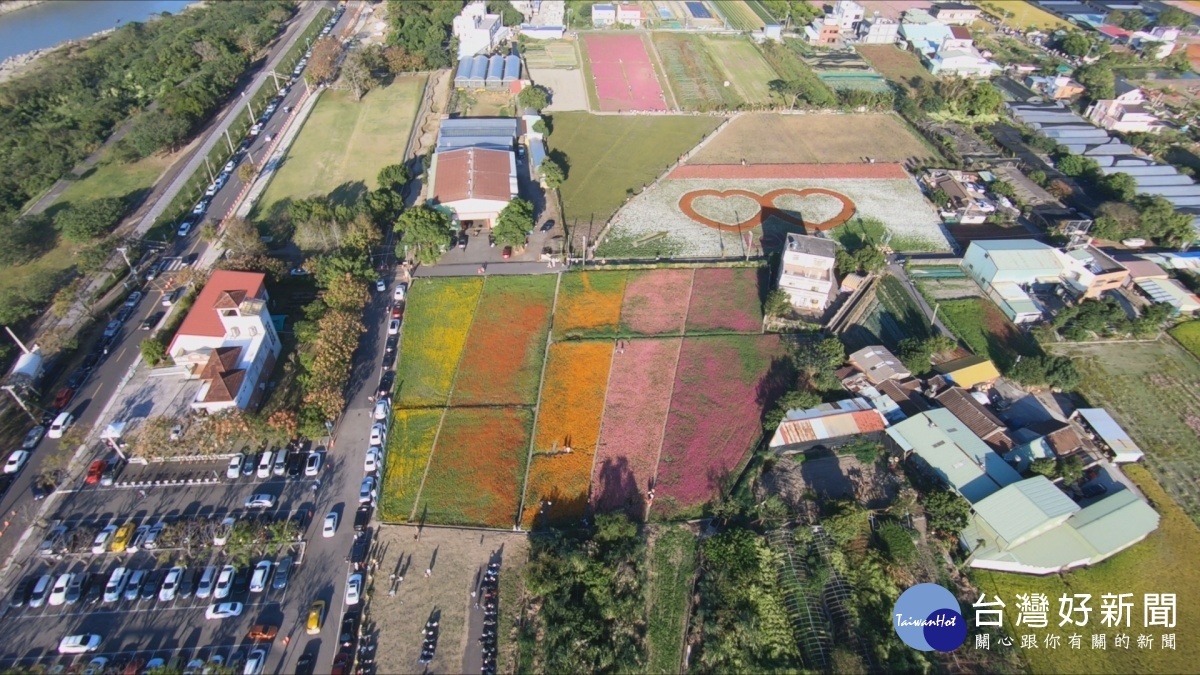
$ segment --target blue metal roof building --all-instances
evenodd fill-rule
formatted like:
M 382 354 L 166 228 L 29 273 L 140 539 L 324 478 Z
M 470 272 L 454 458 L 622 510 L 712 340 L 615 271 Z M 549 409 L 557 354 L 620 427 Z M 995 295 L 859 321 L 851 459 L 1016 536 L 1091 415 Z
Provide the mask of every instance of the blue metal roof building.
M 511 84 L 520 78 L 521 70 L 521 64 L 519 56 L 510 55 L 504 58 L 504 62 L 503 81 L 505 85 Z
M 469 87 L 470 77 L 472 69 L 472 61 L 468 59 L 462 59 L 459 63 L 454 80 L 454 87 L 460 89 Z
M 500 55 L 493 55 L 488 62 L 485 87 L 489 89 L 498 89 L 503 88 L 504 57 Z
M 468 86 L 474 88 L 484 88 L 488 65 L 488 57 L 481 55 L 477 55 L 471 59 L 472 66 L 468 82 Z
M 442 120 L 440 128 L 435 152 L 443 152 L 461 148 L 474 147 L 504 150 L 512 150 L 518 134 L 518 118 L 458 118 Z

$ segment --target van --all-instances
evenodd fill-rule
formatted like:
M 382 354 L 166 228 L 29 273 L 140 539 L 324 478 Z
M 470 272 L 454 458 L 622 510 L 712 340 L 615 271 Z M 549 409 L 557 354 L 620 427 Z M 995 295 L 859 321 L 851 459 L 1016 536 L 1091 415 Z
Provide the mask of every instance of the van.
M 205 599 L 211 596 L 217 571 L 216 566 L 209 566 L 205 568 L 195 593 L 195 597 L 199 599 Z
M 60 654 L 79 654 L 96 651 L 102 640 L 101 636 L 94 634 L 82 634 L 80 635 L 72 635 L 66 636 L 60 641 L 58 649 Z
M 274 458 L 273 471 L 273 475 L 278 477 L 285 475 L 287 463 L 287 452 L 283 449 L 277 450 Z
M 52 576 L 48 575 L 43 575 L 38 580 L 34 587 L 28 604 L 30 608 L 37 608 L 42 606 L 45 602 L 50 592 L 50 587 L 54 580 Z
M 271 476 L 274 454 L 269 450 L 265 450 L 262 454 L 260 458 L 257 470 L 257 478 L 261 479 L 265 479 Z
M 117 602 L 120 598 L 127 581 L 128 571 L 125 567 L 117 567 L 112 573 L 108 581 L 104 592 L 103 601 L 109 603 Z

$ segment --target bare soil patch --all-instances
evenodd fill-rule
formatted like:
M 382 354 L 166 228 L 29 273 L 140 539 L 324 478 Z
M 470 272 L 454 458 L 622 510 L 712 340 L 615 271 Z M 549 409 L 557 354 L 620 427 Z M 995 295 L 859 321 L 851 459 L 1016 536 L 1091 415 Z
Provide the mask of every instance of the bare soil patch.
M 533 82 L 544 87 L 551 92 L 550 105 L 545 109 L 549 112 L 589 110 L 586 88 L 581 69 L 538 68 L 531 68 L 529 72 Z
M 782 115 L 770 113 L 743 114 L 719 132 L 708 144 L 689 160 L 689 164 L 795 164 L 860 163 L 873 159 L 878 162 L 903 162 L 932 158 L 932 153 L 892 114 L 845 114 Z

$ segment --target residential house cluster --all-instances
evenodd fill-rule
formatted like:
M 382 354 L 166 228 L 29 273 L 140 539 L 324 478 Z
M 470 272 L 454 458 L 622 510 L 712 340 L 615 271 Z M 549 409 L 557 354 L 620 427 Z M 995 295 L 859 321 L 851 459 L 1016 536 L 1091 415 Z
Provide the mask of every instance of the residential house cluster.
M 1167 57 L 1175 50 L 1180 33 L 1177 27 L 1154 27 L 1147 30 L 1131 31 L 1106 22 L 1112 11 L 1130 12 L 1134 10 L 1153 15 L 1164 6 L 1160 3 L 1145 3 L 1126 0 L 1034 0 L 1034 4 L 1072 23 L 1095 31 L 1094 36 L 1116 46 L 1126 46 L 1150 57 L 1159 59 Z
M 927 380 L 915 378 L 896 356 L 882 346 L 868 346 L 849 355 L 847 367 L 837 372 L 853 397 L 803 410 L 788 410 L 768 445 L 775 453 L 783 455 L 836 449 L 864 439 L 880 441 L 898 458 L 908 461 L 971 503 L 970 521 L 960 534 L 960 542 L 974 567 L 1035 574 L 1047 574 L 1099 562 L 1140 541 L 1157 528 L 1160 517 L 1115 465 L 1140 460 L 1143 453 L 1104 409 L 1080 409 L 1065 420 L 1054 418 L 1012 429 L 993 412 L 987 390 L 1000 376 L 989 360 L 971 357 L 945 363 Z M 1077 485 L 1065 485 L 1036 474 L 1026 478 L 1035 459 L 1061 460 L 1075 457 L 1083 468 L 1084 477 Z
M 519 28 L 520 36 L 536 39 L 562 39 L 565 29 L 565 0 L 510 0 L 512 6 L 523 14 L 524 21 Z
M 966 275 L 977 283 L 983 291 L 1009 319 L 1018 324 L 1035 323 L 1047 318 L 1049 313 L 1038 297 L 1054 296 L 1073 301 L 1098 298 L 1107 292 L 1123 288 L 1138 293 L 1149 302 L 1170 304 L 1177 313 L 1190 314 L 1200 309 L 1200 299 L 1149 258 L 1164 256 L 1141 254 L 1110 254 L 1092 245 L 1062 250 L 1032 239 L 976 240 L 969 245 L 961 264 Z M 1192 256 L 1180 255 L 1177 260 L 1192 262 Z
M 591 13 L 593 26 L 600 27 L 610 27 L 616 25 L 622 25 L 637 28 L 642 26 L 644 19 L 641 7 L 635 3 L 620 2 L 609 4 L 596 4 L 591 6 Z
M 898 41 L 908 50 L 916 54 L 927 68 L 935 75 L 950 75 L 973 78 L 986 78 L 994 75 L 1002 69 L 998 64 L 984 57 L 975 45 L 969 28 L 965 25 L 958 25 L 959 19 L 955 18 L 951 26 L 946 20 L 939 20 L 936 15 L 957 17 L 960 13 L 959 9 L 940 13 L 936 6 L 929 12 L 919 9 L 909 9 L 903 15 L 898 30 Z
M 974 172 L 940 169 L 932 169 L 921 176 L 920 183 L 929 195 L 940 190 L 950 199 L 945 206 L 939 206 L 939 213 L 945 223 L 952 224 L 983 224 L 989 217 L 999 213 L 1015 215 L 1019 212 L 1009 199 L 1003 196 L 990 193 L 986 186 L 997 179 L 989 172 Z

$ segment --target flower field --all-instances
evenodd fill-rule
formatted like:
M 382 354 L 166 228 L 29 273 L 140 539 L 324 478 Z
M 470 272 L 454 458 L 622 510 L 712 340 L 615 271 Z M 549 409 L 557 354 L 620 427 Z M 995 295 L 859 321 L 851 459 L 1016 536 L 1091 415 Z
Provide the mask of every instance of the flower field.
M 531 526 L 543 500 L 555 502 L 551 517 L 555 520 L 572 520 L 583 515 L 605 401 L 605 395 L 614 346 L 608 341 L 572 341 L 553 344 L 550 349 L 541 394 L 533 447 L 534 456 L 526 488 L 524 522 Z
M 562 277 L 554 320 L 554 340 L 587 337 L 614 337 L 617 331 L 627 277 L 626 272 L 584 272 L 579 274 L 567 274 Z
M 402 347 L 397 368 L 395 399 L 398 407 L 445 405 L 449 397 L 454 378 L 483 286 L 483 278 L 460 277 L 440 280 L 419 279 L 414 282 L 409 294 L 403 330 Z
M 524 476 L 532 414 L 523 408 L 449 408 L 446 413 L 420 497 L 418 512 L 430 522 L 446 524 L 503 527 L 511 527 L 519 506 L 521 480 Z
M 614 353 L 601 428 L 592 484 L 591 503 L 598 511 L 628 510 L 634 517 L 643 518 L 645 514 L 645 494 L 655 473 L 664 428 L 670 404 L 681 343 L 681 338 L 631 340 L 621 353 Z
M 531 405 L 536 402 L 538 385 L 554 301 L 554 292 L 558 277 L 553 275 L 532 275 L 528 276 L 492 276 L 487 278 L 465 346 L 450 402 L 452 406 L 469 405 Z
M 620 317 L 621 335 L 682 335 L 687 311 L 687 299 L 692 291 L 693 271 L 684 269 L 668 269 L 630 272 L 626 283 L 625 294 Z
M 681 348 L 657 476 L 655 510 L 665 516 L 685 515 L 719 494 L 724 480 L 739 466 L 762 431 L 762 412 L 773 404 L 780 392 L 769 390 L 763 383 L 769 381 L 774 359 L 783 355 L 783 346 L 777 335 L 761 336 L 721 336 L 684 338 Z
M 441 410 L 420 409 L 414 410 L 396 410 L 392 418 L 384 468 L 382 498 L 380 502 L 380 517 L 389 522 L 407 522 L 411 517 L 424 474 L 443 414 Z
M 696 270 L 687 314 L 686 329 L 688 334 L 736 332 L 749 333 L 761 333 L 763 319 L 759 294 L 759 268 L 704 268 Z

